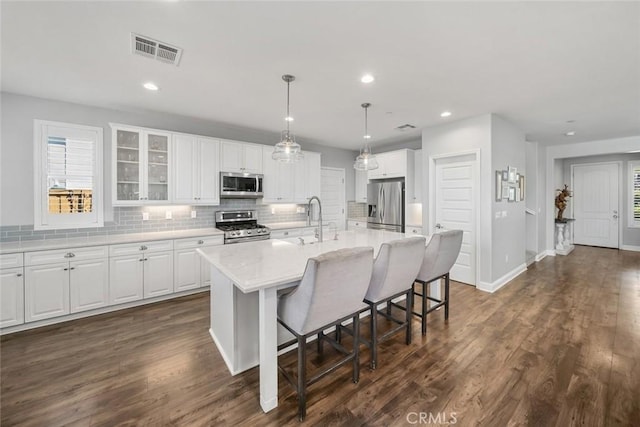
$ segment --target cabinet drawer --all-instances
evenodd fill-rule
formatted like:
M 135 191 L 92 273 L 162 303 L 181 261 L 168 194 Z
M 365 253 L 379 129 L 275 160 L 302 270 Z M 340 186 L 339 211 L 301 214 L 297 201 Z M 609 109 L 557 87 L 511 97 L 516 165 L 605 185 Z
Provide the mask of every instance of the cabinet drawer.
M 23 266 L 23 253 L 14 253 L 8 254 L 0 255 L 0 269 L 8 268 L 19 267 Z
M 200 247 L 218 245 L 222 245 L 224 241 L 224 237 L 221 235 L 217 236 L 211 236 L 190 238 L 175 240 L 174 243 L 174 247 L 176 250 L 181 249 L 193 248 Z
M 351 229 L 361 228 L 366 229 L 367 227 L 367 223 L 364 221 L 349 220 L 348 223 L 348 228 Z
M 127 244 L 111 245 L 109 248 L 109 252 L 110 256 L 116 256 L 136 254 L 142 251 L 153 252 L 171 250 L 173 249 L 173 240 L 165 240 L 163 241 L 156 241 L 132 243 Z
M 409 234 L 422 235 L 422 228 L 420 227 L 412 227 L 409 226 L 405 227 L 405 234 Z
M 108 250 L 107 246 L 98 246 L 94 247 L 73 248 L 55 250 L 28 252 L 25 253 L 25 266 L 41 265 L 60 262 L 63 261 L 72 261 L 103 258 L 108 257 Z
M 284 239 L 293 237 L 297 237 L 302 235 L 302 230 L 304 230 L 300 228 L 297 228 L 293 229 L 289 229 L 271 230 L 270 237 L 273 239 Z

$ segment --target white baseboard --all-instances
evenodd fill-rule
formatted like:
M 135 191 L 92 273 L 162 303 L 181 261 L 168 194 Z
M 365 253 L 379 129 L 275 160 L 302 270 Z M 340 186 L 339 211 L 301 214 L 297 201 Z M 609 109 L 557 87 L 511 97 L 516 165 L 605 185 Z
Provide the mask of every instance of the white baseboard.
M 0 335 L 8 334 L 60 323 L 112 312 L 135 307 L 154 303 L 185 296 L 207 291 L 209 291 L 209 286 L 205 287 L 169 294 L 151 298 L 138 300 L 120 304 L 102 307 L 95 309 L 37 321 L 29 322 L 23 324 L 0 329 Z
M 619 248 L 622 250 L 631 251 L 640 252 L 640 246 L 628 245 L 623 245 Z
M 505 285 L 516 277 L 522 273 L 527 270 L 526 263 L 523 263 L 501 277 L 495 281 L 491 283 L 481 281 L 477 287 L 480 290 L 487 292 L 492 293 L 496 291 Z
M 535 262 L 538 262 L 545 258 L 548 254 L 547 251 L 542 251 L 541 253 L 537 254 L 535 258 Z
M 547 249 L 546 251 L 546 255 L 549 256 L 556 256 L 556 254 L 555 249 Z
M 221 346 L 215 334 L 211 328 L 209 328 L 209 333 L 214 342 L 228 369 L 232 376 L 234 376 L 244 371 L 238 371 L 234 370 L 233 365 L 229 357 L 224 350 L 223 346 Z

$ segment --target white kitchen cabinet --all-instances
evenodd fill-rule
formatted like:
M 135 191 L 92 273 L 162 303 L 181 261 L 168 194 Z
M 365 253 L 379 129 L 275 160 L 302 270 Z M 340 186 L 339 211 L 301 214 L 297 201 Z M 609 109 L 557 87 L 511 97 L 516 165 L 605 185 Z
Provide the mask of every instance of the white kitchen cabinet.
M 18 325 L 24 323 L 24 276 L 23 267 L 4 268 L 0 270 L 0 328 Z
M 260 174 L 263 173 L 263 162 L 262 145 L 229 141 L 222 141 L 220 147 L 221 158 L 220 165 L 220 170 L 223 172 L 256 173 Z
M 422 161 L 422 150 L 416 150 L 414 156 L 414 179 L 412 203 L 422 203 L 422 168 L 423 170 Z
M 209 247 L 223 244 L 223 236 L 208 236 L 204 237 L 177 240 L 173 243 L 175 248 L 174 255 L 174 292 L 178 292 L 210 285 L 210 267 L 208 263 L 202 261 L 201 257 L 196 251 L 196 249 Z
M 112 193 L 113 204 L 118 206 L 129 205 L 166 204 L 172 199 L 170 184 L 172 178 L 170 169 L 171 133 L 157 130 L 117 124 L 111 124 L 112 130 L 112 176 L 114 181 Z
M 25 318 L 27 322 L 45 319 L 105 306 L 108 304 L 108 248 L 104 246 L 28 252 L 24 254 L 25 266 Z
M 294 185 L 294 174 L 296 165 L 303 162 L 293 163 L 285 163 L 274 160 L 270 157 L 273 151 L 273 147 L 269 146 L 263 146 L 263 170 L 264 174 L 263 181 L 263 203 L 289 203 L 293 202 L 295 192 Z
M 111 255 L 110 262 L 110 278 L 109 292 L 111 304 L 116 304 L 173 293 L 173 241 L 152 241 L 145 242 L 110 246 L 109 251 Z
M 109 300 L 110 304 L 118 304 L 143 299 L 143 254 L 131 255 L 110 258 L 109 287 Z
M 271 158 L 273 147 L 266 145 L 263 149 L 263 155 L 264 177 L 263 183 L 264 191 L 263 203 L 295 203 L 300 204 L 307 203 L 309 198 L 315 195 L 320 196 L 321 157 L 319 153 L 309 152 L 303 152 L 304 156 L 303 160 L 293 163 L 285 163 L 276 161 Z
M 351 220 L 351 219 L 347 221 L 348 229 L 348 230 L 359 229 L 366 229 L 367 227 L 367 222 L 362 220 Z
M 60 262 L 58 263 L 25 267 L 25 320 L 28 322 L 36 321 L 69 314 L 70 310 L 69 299 L 69 285 L 70 279 L 68 262 Z
M 406 226 L 405 229 L 405 234 L 420 235 L 422 235 L 422 228 L 420 227 Z
M 367 203 L 367 191 L 368 177 L 368 173 L 369 172 L 365 171 L 355 170 L 355 202 L 360 203 Z
M 174 134 L 172 151 L 173 157 L 173 172 L 172 177 L 173 197 L 172 201 L 176 203 L 211 205 L 219 205 L 219 159 L 220 144 L 218 140 L 186 134 Z
M 321 154 L 313 152 L 304 152 L 304 159 L 303 166 L 304 164 L 305 177 L 303 181 L 304 185 L 304 197 L 300 198 L 296 196 L 296 201 L 303 203 L 307 203 L 309 198 L 316 196 L 320 197 L 321 189 Z M 296 185 L 298 185 L 298 181 L 296 179 Z
M 144 298 L 149 298 L 173 293 L 173 251 L 165 251 L 167 252 L 145 253 L 143 265 L 144 270 L 143 279 Z
M 368 171 L 368 179 L 381 179 L 403 177 L 407 177 L 407 164 L 408 158 L 407 154 L 408 150 L 403 149 L 400 150 L 376 154 L 376 159 L 378 163 L 379 167 L 376 169 Z
M 109 267 L 108 258 L 92 260 L 74 261 L 69 262 L 70 288 L 70 312 L 74 313 L 106 306 L 109 302 Z

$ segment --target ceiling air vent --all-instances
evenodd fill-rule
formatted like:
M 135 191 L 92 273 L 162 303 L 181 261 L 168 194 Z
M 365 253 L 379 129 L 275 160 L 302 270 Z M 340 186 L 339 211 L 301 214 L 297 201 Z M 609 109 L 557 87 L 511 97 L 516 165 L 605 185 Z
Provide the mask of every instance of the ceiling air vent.
M 394 129 L 402 132 L 411 130 L 416 128 L 416 126 L 409 124 L 403 124 L 405 125 L 400 125 Z
M 132 53 L 155 59 L 162 62 L 172 64 L 177 66 L 179 62 L 182 53 L 182 49 L 148 37 L 133 33 L 132 34 Z

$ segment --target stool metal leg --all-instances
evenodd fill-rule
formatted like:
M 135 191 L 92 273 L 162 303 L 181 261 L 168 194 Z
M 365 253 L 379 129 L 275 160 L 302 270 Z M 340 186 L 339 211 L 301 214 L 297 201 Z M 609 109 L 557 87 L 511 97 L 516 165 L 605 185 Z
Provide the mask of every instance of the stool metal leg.
M 421 282 L 422 286 L 422 297 L 421 306 L 422 304 L 421 311 L 422 315 L 421 318 L 421 331 L 423 336 L 426 335 L 427 331 L 426 315 L 427 313 L 427 283 L 425 282 Z
M 306 336 L 298 336 L 298 376 L 297 380 L 298 402 L 298 412 L 299 420 L 302 421 L 306 418 L 306 353 L 305 349 L 306 341 Z
M 407 325 L 406 329 L 406 343 L 407 345 L 411 343 L 412 335 L 411 337 L 412 327 L 411 329 L 412 323 L 412 309 L 407 309 L 409 310 L 405 310 L 406 314 L 406 321 Z M 413 307 L 413 287 L 407 293 L 407 303 L 408 307 Z
M 353 345 L 354 358 L 353 363 L 353 383 L 359 383 L 359 367 L 360 369 L 359 362 L 359 338 L 360 334 L 359 327 L 360 327 L 359 322 L 359 317 L 357 314 L 353 319 L 354 330 Z
M 323 353 L 323 340 L 322 338 L 324 334 L 322 333 L 324 332 L 319 332 L 317 336 L 317 351 L 319 355 L 322 355 Z
M 449 295 L 450 279 L 450 275 L 448 272 L 445 276 L 445 293 L 444 297 L 445 301 L 444 307 L 445 305 L 445 320 L 447 320 L 449 316 Z
M 371 335 L 370 339 L 371 343 L 371 359 L 370 366 L 372 370 L 376 370 L 377 360 L 377 307 L 375 304 L 370 304 L 371 308 L 370 331 Z

